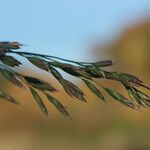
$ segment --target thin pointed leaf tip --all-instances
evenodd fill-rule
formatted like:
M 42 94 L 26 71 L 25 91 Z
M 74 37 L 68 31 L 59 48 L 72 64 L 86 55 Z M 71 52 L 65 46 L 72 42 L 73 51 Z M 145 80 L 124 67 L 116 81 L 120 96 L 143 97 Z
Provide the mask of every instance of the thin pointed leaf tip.
M 143 107 L 150 107 L 150 98 L 149 94 L 143 92 L 137 89 L 141 87 L 145 88 L 149 93 L 150 87 L 144 85 L 142 81 L 137 77 L 133 75 L 127 73 L 106 71 L 105 68 L 113 65 L 116 63 L 112 60 L 105 60 L 89 63 L 91 62 L 79 62 L 58 57 L 34 53 L 24 52 L 20 50 L 16 51 L 24 45 L 17 42 L 8 42 L 0 42 L 0 72 L 3 77 L 18 87 L 21 88 L 27 87 L 32 95 L 41 111 L 47 116 L 48 115 L 48 111 L 38 91 L 44 94 L 48 101 L 50 101 L 53 106 L 63 115 L 67 117 L 70 116 L 64 105 L 56 98 L 51 95 L 53 93 L 59 91 L 49 83 L 38 78 L 33 77 L 33 75 L 29 76 L 25 76 L 21 73 L 17 71 L 14 67 L 22 67 L 20 61 L 11 54 L 14 54 L 26 58 L 31 64 L 40 69 L 47 72 L 55 77 L 55 78 L 62 87 L 66 93 L 70 96 L 80 100 L 80 101 L 87 102 L 85 95 L 80 88 L 73 83 L 65 79 L 58 70 L 61 70 L 71 75 L 80 79 L 90 91 L 102 101 L 106 100 L 103 95 L 101 89 L 109 95 L 115 100 L 128 107 L 135 109 Z M 122 94 L 117 91 L 108 88 L 101 84 L 101 80 L 113 80 L 119 82 L 125 89 L 129 96 L 130 97 L 126 97 Z M 1 98 L 16 104 L 19 104 L 19 102 L 9 95 L 1 90 L 0 91 L 0 96 Z

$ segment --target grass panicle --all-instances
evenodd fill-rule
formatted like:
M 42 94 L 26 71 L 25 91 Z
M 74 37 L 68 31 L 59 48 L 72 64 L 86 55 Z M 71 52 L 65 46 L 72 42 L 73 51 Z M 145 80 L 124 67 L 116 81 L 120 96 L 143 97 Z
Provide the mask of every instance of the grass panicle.
M 125 73 L 119 72 L 110 72 L 105 70 L 104 68 L 115 64 L 114 60 L 105 60 L 91 63 L 87 62 L 79 62 L 65 59 L 54 56 L 50 56 L 41 54 L 32 53 L 19 51 L 23 45 L 17 42 L 0 42 L 0 73 L 9 81 L 15 85 L 21 88 L 27 86 L 32 95 L 42 112 L 47 116 L 48 112 L 46 107 L 41 97 L 38 92 L 38 90 L 42 92 L 56 109 L 65 116 L 69 116 L 68 112 L 62 103 L 57 99 L 50 94 L 57 91 L 57 89 L 47 82 L 32 76 L 25 76 L 15 70 L 15 67 L 21 67 L 22 63 L 10 54 L 15 54 L 25 58 L 36 67 L 53 75 L 56 79 L 62 86 L 68 95 L 75 98 L 80 100 L 86 102 L 85 95 L 81 90 L 81 89 L 71 82 L 65 79 L 58 70 L 58 68 L 69 74 L 80 79 L 84 82 L 88 89 L 99 98 L 104 101 L 105 99 L 100 89 L 102 89 L 113 98 L 122 104 L 131 108 L 135 109 L 143 107 L 150 107 L 150 96 L 142 92 L 138 88 L 142 87 L 150 91 L 150 87 L 144 85 L 142 81 L 137 77 L 133 75 Z M 113 80 L 117 81 L 123 85 L 129 95 L 129 98 L 127 98 L 123 95 L 117 91 L 108 88 L 101 84 L 101 80 Z M 0 90 L 0 97 L 5 99 L 16 104 L 20 104 L 13 98 L 6 93 Z

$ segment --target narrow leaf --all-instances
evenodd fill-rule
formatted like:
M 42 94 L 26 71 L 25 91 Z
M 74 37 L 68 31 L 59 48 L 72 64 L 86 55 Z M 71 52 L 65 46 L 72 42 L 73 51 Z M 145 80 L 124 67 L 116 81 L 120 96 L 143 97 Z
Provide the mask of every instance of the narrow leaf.
M 30 90 L 33 96 L 39 107 L 46 116 L 48 116 L 48 112 L 47 109 L 42 100 L 38 93 L 32 88 L 30 86 Z
M 16 99 L 15 101 L 15 99 L 4 92 L 0 90 L 0 97 L 6 99 L 6 100 L 15 104 L 19 104 L 19 101 L 18 103 Z
M 9 70 L 0 68 L 0 71 L 3 76 L 8 80 L 17 86 L 21 88 L 23 87 L 23 85 L 19 79 L 20 79 L 18 75 L 14 72 Z
M 44 61 L 44 60 L 41 59 L 36 57 L 26 57 L 31 63 L 37 67 L 46 71 L 48 71 L 49 70 L 47 65 Z
M 50 62 L 48 63 L 50 67 L 53 66 L 61 69 L 67 73 L 76 77 L 81 77 L 81 76 L 86 78 L 89 79 L 90 79 L 90 75 L 86 72 L 84 68 L 76 66 L 69 64 L 57 62 Z
M 137 84 L 141 84 L 143 82 L 141 80 L 134 76 L 126 73 L 116 72 L 111 72 L 111 73 L 113 77 L 113 79 L 123 82 L 129 82 Z
M 125 85 L 125 87 L 128 93 L 130 98 L 133 100 L 135 101 L 133 102 L 135 102 L 140 106 L 146 107 L 146 105 L 137 93 L 132 86 L 129 86 Z
M 0 59 L 1 61 L 2 62 L 6 65 L 13 67 L 21 65 L 21 62 L 20 62 L 13 57 L 12 56 L 8 56 L 4 55 L 3 57 L 2 55 Z
M 150 90 L 150 87 L 142 84 L 138 84 L 141 86 L 145 88 L 146 89 Z
M 115 62 L 112 60 L 103 60 L 105 61 L 101 61 L 93 63 L 92 64 L 93 66 L 98 67 L 104 67 L 113 65 Z
M 15 49 L 19 49 L 22 45 L 23 47 L 23 45 L 17 42 L 11 42 L 3 41 L 5 42 L 0 42 L 0 48 L 7 49 L 5 50 Z
M 50 67 L 50 70 L 52 74 L 58 81 L 63 87 L 66 92 L 71 96 L 74 96 L 78 99 L 86 102 L 85 98 L 84 97 L 84 93 L 75 85 L 69 81 L 64 79 L 63 78 L 61 74 L 53 67 Z
M 104 71 L 99 68 L 98 68 L 94 66 L 85 66 L 85 71 L 89 74 L 90 74 L 91 77 L 96 78 L 104 78 L 105 76 Z
M 109 88 L 105 88 L 103 87 L 105 91 L 115 99 L 125 105 L 131 108 L 134 108 L 135 110 L 135 105 L 121 94 L 116 91 L 108 89 Z
M 41 90 L 45 90 L 49 91 L 54 92 L 57 90 L 48 83 L 42 80 L 40 80 L 36 78 L 24 76 L 24 79 L 33 87 Z
M 68 81 L 64 79 L 65 80 L 61 80 L 61 83 L 66 92 L 71 96 L 73 96 L 80 100 L 84 101 L 85 103 L 86 101 L 84 97 L 84 93 L 75 85 L 69 81 Z
M 133 88 L 136 93 L 136 94 L 141 100 L 145 105 L 149 107 L 150 105 L 150 96 L 149 96 L 142 92 L 133 87 Z
M 82 79 L 87 86 L 95 95 L 103 100 L 104 100 L 104 96 L 102 94 L 96 87 L 93 83 L 89 82 L 88 80 Z
M 46 93 L 45 93 L 48 99 L 58 110 L 60 112 L 65 116 L 69 116 L 69 114 L 66 109 L 57 99 Z
M 50 66 L 49 67 L 50 71 L 53 76 L 58 80 L 60 81 L 60 80 L 64 78 L 62 76 L 54 67 Z

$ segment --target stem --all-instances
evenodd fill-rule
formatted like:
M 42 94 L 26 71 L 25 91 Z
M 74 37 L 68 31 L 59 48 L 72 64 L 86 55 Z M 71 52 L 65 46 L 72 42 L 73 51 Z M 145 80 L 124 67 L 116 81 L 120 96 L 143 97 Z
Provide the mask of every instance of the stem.
M 87 64 L 91 64 L 87 62 L 78 62 L 66 59 L 65 59 L 55 56 L 50 55 L 49 57 L 49 55 L 39 54 L 28 52 L 22 52 L 12 51 L 8 51 L 9 53 L 13 53 L 18 54 L 23 56 L 24 55 L 30 55 L 43 57 L 47 59 L 56 58 L 54 59 L 59 59 L 60 60 L 69 62 L 77 64 L 81 66 L 86 66 L 81 63 Z

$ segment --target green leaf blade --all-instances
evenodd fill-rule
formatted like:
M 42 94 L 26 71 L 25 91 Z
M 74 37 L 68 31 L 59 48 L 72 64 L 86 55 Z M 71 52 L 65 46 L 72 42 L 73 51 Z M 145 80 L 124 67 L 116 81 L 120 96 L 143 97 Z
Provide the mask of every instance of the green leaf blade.
M 48 67 L 44 60 L 43 60 L 39 58 L 35 57 L 31 56 L 33 57 L 26 57 L 32 64 L 41 69 L 47 71 L 49 71 Z
M 42 112 L 47 116 L 48 116 L 48 112 L 47 109 L 42 100 L 38 93 L 32 88 L 30 86 L 30 90 L 34 98 Z
M 133 102 L 130 101 L 121 94 L 118 92 L 114 90 L 110 90 L 109 88 L 104 88 L 105 91 L 115 99 L 121 103 L 131 108 L 135 109 L 135 104 L 134 106 Z
M 59 112 L 63 114 L 65 116 L 69 116 L 69 114 L 66 109 L 57 99 L 46 93 L 46 96 L 51 103 L 57 108 Z
M 102 61 L 99 61 L 91 64 L 94 66 L 97 67 L 105 67 L 113 65 L 115 62 L 112 60 L 106 60 Z
M 3 98 L 12 103 L 19 105 L 20 103 L 12 97 L 4 92 L 0 90 L 0 97 Z
M 84 93 L 75 85 L 71 82 L 63 78 L 61 74 L 53 67 L 51 67 L 50 70 L 52 74 L 58 81 L 63 87 L 66 92 L 72 97 L 73 96 L 82 101 L 86 102 L 85 98 L 84 97 Z
M 21 65 L 21 61 L 20 63 L 18 60 L 11 56 L 9 56 L 3 55 L 5 56 L 1 56 L 0 61 L 1 59 L 1 62 L 8 66 L 13 67 L 15 67 Z
M 35 88 L 43 91 L 47 90 L 48 91 L 53 92 L 57 91 L 55 88 L 48 83 L 42 80 L 32 77 L 24 76 L 24 78 L 26 81 L 27 83 L 28 81 L 28 85 L 29 84 L 33 87 Z
M 105 100 L 104 97 L 101 92 L 97 89 L 95 85 L 87 80 L 83 79 L 82 79 L 88 88 L 99 98 L 103 100 Z
M 23 85 L 21 81 L 19 80 L 20 78 L 16 73 L 10 70 L 2 68 L 0 68 L 0 71 L 3 76 L 9 81 L 16 85 L 17 86 L 21 88 L 23 88 Z

